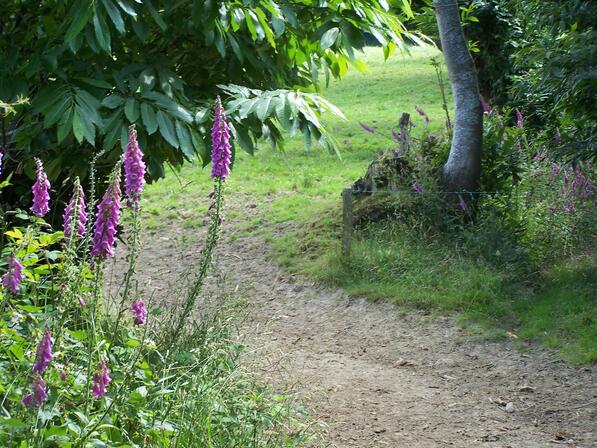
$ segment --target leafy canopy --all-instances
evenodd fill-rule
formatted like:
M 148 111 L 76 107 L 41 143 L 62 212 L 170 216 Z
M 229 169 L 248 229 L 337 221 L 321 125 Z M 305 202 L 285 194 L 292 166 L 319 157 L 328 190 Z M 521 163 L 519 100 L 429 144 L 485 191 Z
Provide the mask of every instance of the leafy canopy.
M 154 179 L 164 175 L 164 163 L 176 166 L 199 157 L 204 164 L 209 162 L 208 139 L 210 122 L 210 103 L 216 94 L 223 95 L 235 140 L 242 149 L 252 153 L 256 139 L 265 137 L 278 147 L 281 143 L 283 130 L 303 134 L 307 143 L 314 140 L 330 150 L 336 146 L 320 122 L 320 114 L 326 110 L 339 111 L 315 94 L 320 81 L 342 77 L 351 65 L 363 68 L 354 55 L 371 35 L 384 46 L 386 58 L 407 38 L 417 40 L 417 36 L 408 32 L 385 0 L 324 1 L 230 0 L 225 1 L 199 0 L 57 0 L 50 2 L 6 0 L 0 13 L 0 100 L 9 101 L 21 96 L 30 98 L 32 108 L 22 108 L 16 118 L 3 120 L 2 143 L 8 149 L 10 161 L 31 165 L 32 156 L 44 158 L 50 178 L 72 175 L 85 176 L 90 159 L 99 151 L 106 151 L 105 161 L 114 160 L 127 140 L 127 126 L 136 123 L 140 141 L 147 155 L 150 174 Z M 406 18 L 412 14 L 408 0 L 400 0 L 392 8 L 398 8 Z

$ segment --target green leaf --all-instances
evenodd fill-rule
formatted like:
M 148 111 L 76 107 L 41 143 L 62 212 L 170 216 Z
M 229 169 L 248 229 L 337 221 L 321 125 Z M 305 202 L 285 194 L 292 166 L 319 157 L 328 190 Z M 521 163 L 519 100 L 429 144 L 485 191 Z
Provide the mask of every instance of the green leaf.
M 118 32 L 122 34 L 125 32 L 125 28 L 123 19 L 121 13 L 111 0 L 102 0 L 106 10 L 110 18 L 114 24 Z
M 69 42 L 73 40 L 83 30 L 87 23 L 91 15 L 91 2 L 87 2 L 84 0 L 80 2 L 77 9 L 79 11 L 72 14 L 73 20 L 70 25 L 65 35 L 64 40 L 65 42 Z
M 96 10 L 93 17 L 94 30 L 95 36 L 97 41 L 101 48 L 109 54 L 111 53 L 111 36 L 109 28 L 105 20 L 103 15 L 98 13 Z
M 244 10 L 245 21 L 248 29 L 251 35 L 252 40 L 255 41 L 257 38 L 257 34 L 255 26 L 249 10 Z
M 138 340 L 133 339 L 129 339 L 128 341 L 127 339 L 126 345 L 133 348 L 139 347 L 141 346 L 141 342 Z
M 118 5 L 122 8 L 125 13 L 132 17 L 137 17 L 137 14 L 133 7 L 132 7 L 127 3 L 123 0 L 117 0 Z
M 178 140 L 180 144 L 180 148 L 185 156 L 189 161 L 194 161 L 194 150 L 190 135 L 188 130 L 186 126 L 179 121 L 177 119 L 175 122 L 176 133 Z
M 115 94 L 113 94 L 104 98 L 101 103 L 104 106 L 110 109 L 114 109 L 124 104 L 125 100 L 124 98 L 119 95 Z
M 331 47 L 335 42 L 339 34 L 340 30 L 338 27 L 333 27 L 326 31 L 321 38 L 320 44 L 321 50 L 325 50 Z
M 176 138 L 174 126 L 170 118 L 162 111 L 158 111 L 156 116 L 159 128 L 161 134 L 168 143 L 174 147 L 178 149 L 179 144 Z
M 100 88 L 107 89 L 111 89 L 112 85 L 107 82 L 100 79 L 97 79 L 85 77 L 78 77 L 74 79 L 76 79 L 81 81 L 89 85 Z
M 130 123 L 135 123 L 139 117 L 139 103 L 133 98 L 128 98 L 126 101 L 124 110 L 125 114 Z
M 73 116 L 73 120 L 72 127 L 76 140 L 80 143 L 82 143 L 84 137 L 85 131 L 85 125 L 81 116 L 80 117 L 80 112 L 78 108 L 75 108 Z
M 154 20 L 161 29 L 163 31 L 165 31 L 167 27 L 166 23 L 164 21 L 154 6 L 151 0 L 145 0 L 145 4 L 150 14 Z
M 147 103 L 143 102 L 140 107 L 141 117 L 146 130 L 149 135 L 155 133 L 158 127 L 158 124 L 156 120 L 156 115 L 154 109 Z
M 72 127 L 72 122 L 73 118 L 74 108 L 71 106 L 62 117 L 57 128 L 57 139 L 58 143 L 62 143 L 69 134 Z
M 271 110 L 273 107 L 272 97 L 270 96 L 261 99 L 255 108 L 255 112 L 260 121 L 264 121 L 270 114 Z
M 254 154 L 254 144 L 253 140 L 245 127 L 237 123 L 230 123 L 230 127 L 232 131 L 234 138 L 235 142 L 245 151 L 250 154 Z
M 44 118 L 44 128 L 48 128 L 52 126 L 60 120 L 67 109 L 72 104 L 70 96 L 65 96 L 64 98 L 53 105 Z
M 196 153 L 200 156 L 203 166 L 206 166 L 209 162 L 210 156 L 209 158 L 209 153 L 208 148 L 204 140 L 198 132 L 194 128 L 190 128 L 191 139 Z

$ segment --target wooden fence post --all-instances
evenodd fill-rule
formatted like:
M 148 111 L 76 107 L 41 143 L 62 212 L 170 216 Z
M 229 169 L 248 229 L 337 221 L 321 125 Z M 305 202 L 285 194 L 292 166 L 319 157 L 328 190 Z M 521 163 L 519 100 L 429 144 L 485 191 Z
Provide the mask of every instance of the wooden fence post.
M 353 227 L 353 193 L 352 189 L 344 189 L 342 193 L 343 203 L 343 223 L 342 246 L 342 255 L 347 258 L 350 254 L 351 242 Z

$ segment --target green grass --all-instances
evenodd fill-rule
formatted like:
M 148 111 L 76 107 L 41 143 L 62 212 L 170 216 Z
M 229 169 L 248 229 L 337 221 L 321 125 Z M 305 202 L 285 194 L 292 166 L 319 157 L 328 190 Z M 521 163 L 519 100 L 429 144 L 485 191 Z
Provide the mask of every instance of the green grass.
M 265 145 L 253 156 L 237 154 L 233 174 L 226 183 L 230 195 L 241 195 L 243 201 L 257 206 L 246 213 L 227 216 L 238 223 L 234 238 L 261 233 L 272 245 L 272 257 L 288 270 L 308 275 L 326 283 L 340 287 L 352 294 L 393 301 L 403 306 L 460 314 L 462 323 L 473 332 L 480 331 L 486 335 L 499 335 L 509 331 L 518 334 L 520 338 L 538 341 L 557 350 L 569 360 L 580 363 L 597 361 L 597 305 L 593 292 L 595 288 L 595 266 L 589 258 L 550 268 L 542 277 L 543 285 L 520 277 L 508 267 L 488 263 L 478 256 L 463 251 L 444 237 L 424 237 L 416 230 L 400 225 L 372 227 L 356 233 L 351 259 L 343 261 L 339 255 L 340 209 L 340 192 L 365 173 L 366 167 L 378 152 L 392 147 L 392 141 L 383 135 L 365 133 L 358 123 L 364 123 L 387 135 L 404 111 L 411 113 L 416 124 L 415 135 L 425 129 L 423 121 L 414 110 L 415 105 L 423 108 L 431 120 L 429 131 L 440 132 L 445 123 L 434 70 L 428 59 L 438 53 L 429 49 L 414 50 L 412 56 L 396 55 L 384 62 L 379 49 L 370 48 L 363 57 L 371 69 L 369 73 L 350 72 L 342 82 L 333 82 L 324 92 L 325 96 L 342 109 L 348 120 L 327 116 L 326 123 L 340 143 L 341 159 L 318 148 L 305 150 L 299 140 L 289 139 L 285 153 L 275 152 Z M 155 229 L 163 228 L 164 221 L 177 222 L 189 229 L 201 228 L 206 213 L 211 185 L 207 170 L 187 165 L 178 176 L 172 175 L 149 187 L 144 205 L 149 225 Z M 278 229 L 283 223 L 293 223 L 282 235 Z

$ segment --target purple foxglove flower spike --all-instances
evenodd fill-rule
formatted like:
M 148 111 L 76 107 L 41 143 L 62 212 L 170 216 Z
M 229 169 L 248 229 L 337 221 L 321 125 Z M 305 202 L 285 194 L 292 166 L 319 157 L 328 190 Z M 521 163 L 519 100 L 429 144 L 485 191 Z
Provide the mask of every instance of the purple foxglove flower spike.
M 2 173 L 3 162 L 4 156 L 4 149 L 0 144 L 0 177 Z
M 523 116 L 521 112 L 517 110 L 516 109 L 517 127 L 519 128 L 523 128 Z
M 43 167 L 41 160 L 36 158 L 36 181 L 32 188 L 33 200 L 33 204 L 30 209 L 36 216 L 41 217 L 45 216 L 49 210 L 49 202 L 50 198 L 49 194 L 49 190 L 51 186 Z
M 491 108 L 488 103 L 483 99 L 485 98 L 481 98 L 480 100 L 484 115 L 485 114 L 490 114 L 491 112 Z
M 8 270 L 4 275 L 2 279 L 2 284 L 12 292 L 16 294 L 19 290 L 21 281 L 23 280 L 23 275 L 22 273 L 23 267 L 19 260 L 13 257 L 9 257 L 7 261 L 8 263 Z
M 98 207 L 97 216 L 94 226 L 94 232 L 91 252 L 90 256 L 103 258 L 114 256 L 114 251 L 115 237 L 120 216 L 120 195 L 121 195 L 119 178 L 117 174 L 112 183 L 107 189 Z
M 51 335 L 50 330 L 46 328 L 43 336 L 38 343 L 36 353 L 36 360 L 34 364 L 33 371 L 40 374 L 44 372 L 48 367 L 52 359 L 53 359 Z
M 417 193 L 421 193 L 423 192 L 423 188 L 419 183 L 415 181 L 412 185 L 413 190 Z
M 106 362 L 107 361 L 102 361 L 98 366 L 97 370 L 93 378 L 94 383 L 92 389 L 92 393 L 95 398 L 100 399 L 106 394 L 108 385 L 110 384 L 111 380 Z
M 41 407 L 47 399 L 46 385 L 40 375 L 36 374 L 33 379 L 32 386 L 33 392 L 24 396 L 21 402 L 24 406 L 30 406 Z
M 65 370 L 63 370 L 65 369 L 61 370 L 61 379 L 63 382 L 67 380 L 67 374 Z
M 214 121 L 211 134 L 212 142 L 212 153 L 211 151 L 212 166 L 211 177 L 214 179 L 220 179 L 224 180 L 230 173 L 231 154 L 230 135 L 229 127 L 226 120 L 226 116 L 219 97 L 217 96 L 214 108 Z
M 134 325 L 142 325 L 146 323 L 147 315 L 147 310 L 144 301 L 141 299 L 131 302 L 131 310 L 134 316 Z
M 63 215 L 64 227 L 64 233 L 65 237 L 69 237 L 70 234 L 71 220 L 74 214 L 75 207 L 77 207 L 77 222 L 75 226 L 78 237 L 83 237 L 85 233 L 88 219 L 86 208 L 84 192 L 80 184 L 76 184 L 75 191 L 71 197 L 66 207 Z
M 139 146 L 137 139 L 137 133 L 133 124 L 129 129 L 129 141 L 127 145 L 127 149 L 124 155 L 125 187 L 125 193 L 127 197 L 127 206 L 134 206 L 135 210 L 139 210 L 139 197 L 143 190 L 145 182 L 146 165 L 143 161 L 143 154 Z

